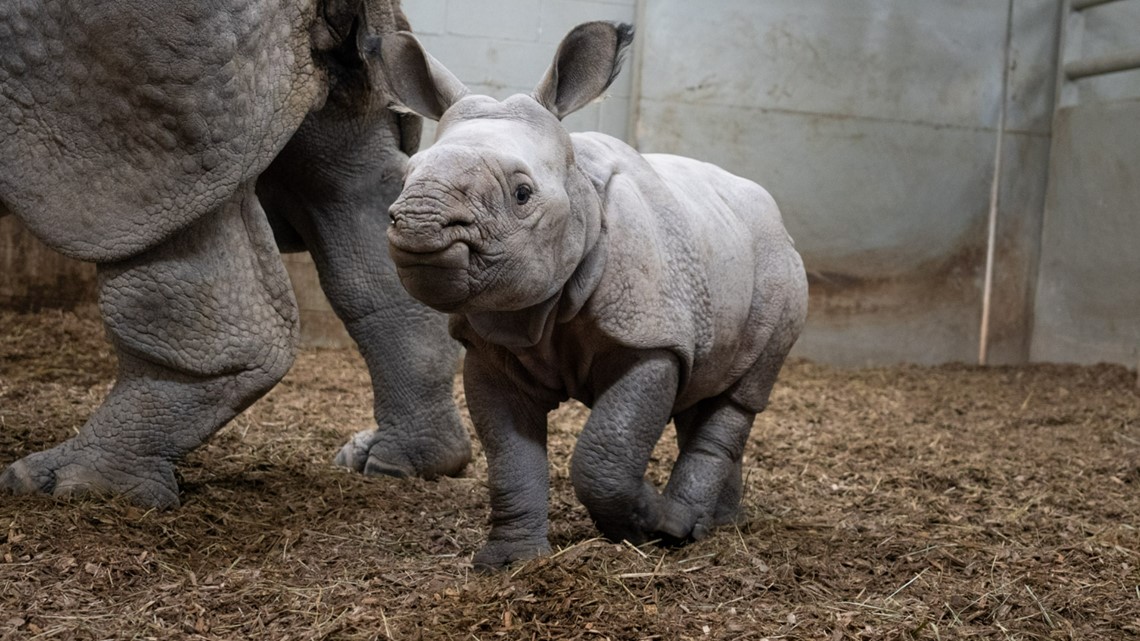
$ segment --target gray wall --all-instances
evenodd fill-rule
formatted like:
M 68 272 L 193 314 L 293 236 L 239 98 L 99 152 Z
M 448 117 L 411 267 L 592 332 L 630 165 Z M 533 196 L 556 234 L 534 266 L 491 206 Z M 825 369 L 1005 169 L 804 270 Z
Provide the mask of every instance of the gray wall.
M 1052 149 L 1053 184 L 1049 180 L 1061 4 L 1060 0 L 830 0 L 605 1 L 541 0 L 408 0 L 407 12 L 428 48 L 475 90 L 499 97 L 529 89 L 548 63 L 554 44 L 570 26 L 586 19 L 638 20 L 637 53 L 607 100 L 567 120 L 571 129 L 601 129 L 648 151 L 672 152 L 706 159 L 763 184 L 775 195 L 810 272 L 813 290 L 809 323 L 796 353 L 816 359 L 852 364 L 904 361 L 930 363 L 978 359 L 990 197 L 1001 104 L 1007 21 L 1010 28 L 1008 89 L 998 201 L 988 346 L 990 363 L 1016 363 L 1028 360 L 1113 361 L 1134 364 L 1140 289 L 1129 282 L 1140 270 L 1118 258 L 1120 244 L 1138 236 L 1129 221 L 1135 221 L 1135 151 L 1140 143 L 1130 108 L 1086 106 L 1140 96 L 1140 71 L 1079 82 L 1084 110 L 1057 115 L 1064 143 Z M 1068 48 L 1088 57 L 1110 53 L 1140 37 L 1140 0 L 1123 0 L 1075 15 L 1080 34 Z M 1086 176 L 1094 155 L 1107 153 L 1117 165 L 1117 184 L 1105 185 Z M 1102 207 L 1081 211 L 1092 200 Z
M 647 2 L 641 97 L 636 139 L 642 151 L 669 151 L 710 160 L 765 185 L 777 199 L 812 277 L 810 323 L 798 347 L 798 354 L 840 363 L 973 361 L 977 359 L 988 207 L 1001 94 L 1008 5 L 994 0 L 947 2 L 943 0 L 724 0 L 710 4 L 670 0 Z M 1051 0 L 1016 0 L 1014 13 L 1013 58 L 1003 173 L 991 361 L 1019 362 L 1027 358 L 1031 279 L 1047 170 L 1058 3 Z

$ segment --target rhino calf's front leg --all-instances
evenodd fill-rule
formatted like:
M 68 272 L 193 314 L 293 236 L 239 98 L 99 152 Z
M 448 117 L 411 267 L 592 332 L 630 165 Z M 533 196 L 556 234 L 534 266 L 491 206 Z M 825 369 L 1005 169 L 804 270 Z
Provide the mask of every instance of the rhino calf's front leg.
M 546 443 L 546 415 L 558 402 L 542 402 L 512 385 L 503 385 L 503 374 L 482 362 L 477 354 L 469 354 L 464 361 L 464 389 L 470 413 L 487 458 L 491 511 L 491 530 L 486 545 L 473 557 L 473 565 L 480 571 L 502 568 L 513 562 L 532 558 L 549 552 L 548 531 L 548 492 L 549 478 Z
M 603 534 L 615 541 L 625 540 L 638 544 L 653 538 L 661 523 L 667 519 L 666 507 L 659 493 L 644 477 L 650 456 L 669 419 L 676 394 L 680 375 L 677 360 L 670 352 L 662 351 L 632 352 L 595 368 L 603 370 L 596 399 L 592 406 L 590 416 L 577 442 L 571 463 L 571 480 L 577 496 Z

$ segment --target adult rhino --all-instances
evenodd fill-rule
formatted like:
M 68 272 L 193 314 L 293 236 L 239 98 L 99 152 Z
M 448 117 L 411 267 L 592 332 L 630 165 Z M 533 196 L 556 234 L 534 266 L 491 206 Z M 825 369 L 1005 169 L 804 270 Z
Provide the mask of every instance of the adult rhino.
M 17 493 L 110 492 L 147 506 L 170 507 L 180 503 L 173 465 L 278 382 L 293 362 L 298 325 L 296 304 L 277 249 L 311 251 L 326 295 L 360 347 L 372 375 L 378 430 L 359 433 L 338 455 L 337 462 L 363 472 L 430 477 L 459 472 L 470 459 L 470 445 L 450 393 L 458 349 L 447 337 L 446 320 L 404 294 L 385 250 L 386 210 L 399 192 L 403 166 L 419 145 L 420 119 L 390 112 L 382 71 L 364 54 L 377 35 L 409 28 L 396 0 L 7 0 L 0 4 L 0 215 L 15 214 L 40 240 L 68 256 L 97 263 L 101 312 L 119 361 L 119 379 L 74 439 L 14 462 L 0 477 L 0 486 Z

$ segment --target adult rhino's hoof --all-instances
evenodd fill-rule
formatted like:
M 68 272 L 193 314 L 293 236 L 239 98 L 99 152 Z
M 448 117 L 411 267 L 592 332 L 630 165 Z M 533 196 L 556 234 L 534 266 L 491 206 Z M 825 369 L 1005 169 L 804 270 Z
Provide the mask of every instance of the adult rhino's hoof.
M 161 459 L 145 459 L 117 460 L 106 452 L 72 448 L 66 443 L 55 448 L 30 455 L 11 464 L 0 476 L 0 488 L 12 494 L 47 494 L 57 497 L 67 497 L 87 495 L 120 496 L 142 507 L 164 509 L 178 507 L 180 503 L 172 463 Z
M 474 556 L 472 562 L 474 569 L 479 572 L 486 573 L 502 570 L 514 563 L 528 560 L 549 554 L 551 550 L 548 541 L 544 539 L 517 541 L 490 541 L 478 552 Z
M 344 445 L 334 460 L 335 464 L 369 476 L 419 477 L 431 480 L 443 476 L 458 476 L 471 460 L 471 445 L 465 432 L 447 442 L 394 443 L 392 438 L 377 430 L 366 430 L 358 433 Z

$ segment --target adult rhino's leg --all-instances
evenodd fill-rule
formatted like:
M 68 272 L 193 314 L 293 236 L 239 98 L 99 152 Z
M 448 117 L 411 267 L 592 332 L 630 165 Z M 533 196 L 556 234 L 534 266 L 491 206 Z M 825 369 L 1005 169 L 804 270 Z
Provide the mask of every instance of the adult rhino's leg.
M 334 462 L 367 475 L 419 476 L 426 478 L 459 474 L 471 459 L 470 438 L 461 421 L 452 393 L 460 348 L 448 335 L 446 317 L 412 299 L 401 286 L 386 251 L 384 227 L 375 225 L 380 216 L 354 217 L 351 223 L 331 232 L 339 241 L 335 252 L 313 251 L 322 286 L 331 303 L 356 343 L 368 366 L 374 394 L 374 413 L 378 428 L 358 432 L 338 453 Z
M 315 262 L 323 291 L 359 348 L 371 375 L 377 428 L 357 433 L 339 452 L 335 463 L 369 475 L 417 476 L 427 478 L 459 474 L 471 458 L 470 440 L 452 396 L 460 346 L 448 336 L 446 317 L 412 299 L 402 287 L 387 251 L 387 209 L 398 193 L 406 155 L 398 149 L 399 133 L 395 116 L 385 112 L 379 115 L 336 117 L 325 112 L 312 115 L 258 182 L 258 192 L 276 228 L 286 224 L 301 237 Z M 371 118 L 370 125 L 347 129 L 343 123 Z
M 296 304 L 265 218 L 250 183 L 242 186 L 226 203 L 165 243 L 129 260 L 99 266 L 101 313 L 119 359 L 118 379 L 108 396 L 75 437 L 54 448 L 25 457 L 8 468 L 0 478 L 1 486 L 18 493 L 40 492 L 63 495 L 79 492 L 107 492 L 124 495 L 145 506 L 172 507 L 179 504 L 173 463 L 196 447 L 280 380 L 292 363 L 297 334 Z

